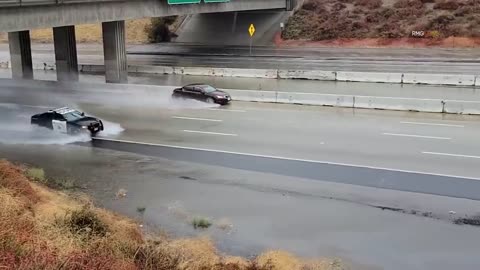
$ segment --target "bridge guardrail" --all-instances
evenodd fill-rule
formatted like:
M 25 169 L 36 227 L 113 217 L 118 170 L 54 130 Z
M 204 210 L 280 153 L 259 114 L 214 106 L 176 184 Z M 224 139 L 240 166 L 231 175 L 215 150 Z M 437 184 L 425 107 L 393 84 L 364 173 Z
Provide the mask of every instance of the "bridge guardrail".
M 116 1 L 118 2 L 123 1 L 127 1 L 125 0 L 0 0 L 0 8 L 7 7 L 13 7 L 43 5 L 52 5 L 73 4 L 83 3 L 96 2 L 111 2 Z
M 118 1 L 116 2 L 125 1 L 129 0 L 0 0 L 0 8 L 5 7 L 13 7 L 41 5 L 50 5 L 73 4 L 84 3 L 95 2 L 109 2 Z M 226 3 L 231 0 L 198 0 L 194 1 L 190 0 L 176 0 L 177 2 L 170 3 L 173 0 L 169 0 L 169 3 L 170 4 L 185 4 L 200 3 L 201 1 L 205 1 L 205 3 Z M 294 0 L 285 0 L 289 2 Z

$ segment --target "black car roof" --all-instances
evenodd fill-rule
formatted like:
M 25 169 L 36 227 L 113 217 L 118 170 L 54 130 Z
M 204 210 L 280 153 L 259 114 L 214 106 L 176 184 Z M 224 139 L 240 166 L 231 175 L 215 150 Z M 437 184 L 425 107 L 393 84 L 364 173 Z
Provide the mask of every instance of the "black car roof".
M 207 86 L 207 84 L 201 83 L 193 83 L 191 84 L 186 85 L 183 87 L 190 86 Z

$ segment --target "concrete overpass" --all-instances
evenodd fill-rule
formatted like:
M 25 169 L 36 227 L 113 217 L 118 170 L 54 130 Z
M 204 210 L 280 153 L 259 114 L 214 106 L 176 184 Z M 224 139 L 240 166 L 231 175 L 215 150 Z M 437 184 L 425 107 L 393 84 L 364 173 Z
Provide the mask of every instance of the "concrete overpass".
M 125 46 L 125 24 L 123 20 L 150 17 L 159 17 L 175 15 L 256 10 L 288 10 L 294 7 L 294 0 L 234 0 L 224 3 L 209 3 L 174 5 L 169 5 L 166 0 L 0 0 L 0 31 L 8 33 L 11 57 L 12 73 L 14 78 L 29 79 L 33 78 L 29 29 L 53 27 L 57 76 L 57 80 L 78 80 L 78 66 L 74 26 L 78 24 L 97 23 L 102 23 L 105 65 L 107 82 L 127 82 L 127 64 Z

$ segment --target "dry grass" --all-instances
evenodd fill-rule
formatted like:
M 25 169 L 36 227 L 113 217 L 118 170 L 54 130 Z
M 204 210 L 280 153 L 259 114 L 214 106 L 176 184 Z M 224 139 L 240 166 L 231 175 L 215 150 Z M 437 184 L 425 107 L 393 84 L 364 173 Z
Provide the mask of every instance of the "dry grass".
M 144 19 L 128 20 L 126 22 L 126 35 L 127 43 L 132 44 L 140 44 L 148 42 L 148 37 L 145 31 L 145 27 L 151 23 L 149 17 Z M 76 37 L 78 43 L 102 43 L 102 35 L 101 24 L 85 24 L 83 25 L 78 25 L 75 27 Z M 32 42 L 41 43 L 53 43 L 53 31 L 50 27 L 46 29 L 36 29 L 31 31 L 31 38 Z M 8 41 L 7 35 L 4 33 L 0 33 L 0 42 L 4 42 Z
M 142 19 L 126 20 L 126 42 L 129 44 L 142 44 L 151 42 L 148 35 L 152 25 L 152 19 L 148 18 Z M 102 35 L 101 24 L 84 24 L 75 26 L 77 43 L 102 43 Z M 31 31 L 31 41 L 37 43 L 53 43 L 53 31 L 50 27 L 44 29 L 35 29 Z M 183 20 L 185 16 L 179 16 L 179 18 L 172 23 L 169 27 L 174 33 Z M 0 43 L 4 43 L 8 42 L 8 37 L 7 33 L 0 32 Z
M 268 252 L 253 260 L 224 256 L 219 253 L 211 240 L 207 238 L 183 239 L 172 239 L 159 235 L 147 238 L 143 235 L 134 221 L 93 206 L 89 199 L 83 196 L 74 196 L 50 189 L 40 184 L 30 182 L 25 173 L 31 170 L 19 168 L 2 159 L 0 163 L 0 269 L 20 269 L 24 270 L 35 269 L 73 269 L 128 270 L 132 269 L 165 270 L 255 270 L 292 269 L 333 270 L 342 269 L 338 262 L 329 260 L 310 262 L 306 262 L 286 252 Z M 38 175 L 39 169 L 33 175 Z

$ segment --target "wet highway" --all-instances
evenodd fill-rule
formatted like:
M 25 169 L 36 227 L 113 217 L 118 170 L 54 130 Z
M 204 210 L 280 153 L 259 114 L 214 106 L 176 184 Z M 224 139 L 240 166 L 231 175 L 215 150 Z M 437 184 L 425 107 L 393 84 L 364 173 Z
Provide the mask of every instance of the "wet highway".
M 239 46 L 206 46 L 186 44 L 154 44 L 150 45 L 128 45 L 128 61 L 130 65 L 190 66 L 207 67 L 252 68 L 310 69 L 344 71 L 399 72 L 477 74 L 480 69 L 480 49 L 422 49 L 418 48 L 406 49 L 354 48 L 290 48 L 258 47 L 254 48 L 252 57 L 249 53 L 249 47 Z M 103 50 L 101 45 L 86 44 L 78 46 L 79 64 L 103 64 Z M 34 44 L 32 48 L 34 63 L 54 63 L 53 46 L 48 44 Z M 8 46 L 3 43 L 0 47 L 0 62 L 9 61 Z
M 159 144 L 165 153 L 156 155 L 190 161 L 195 153 L 197 161 L 209 164 L 223 163 L 228 167 L 253 170 L 337 182 L 474 199 L 480 199 L 476 192 L 480 177 L 478 166 L 480 159 L 480 146 L 477 142 L 477 135 L 480 130 L 480 116 L 470 116 L 416 113 L 267 104 L 237 102 L 225 108 L 206 108 L 203 104 L 195 102 L 180 103 L 170 99 L 169 87 L 159 88 L 165 91 L 144 90 L 123 90 L 117 94 L 92 87 L 83 91 L 69 91 L 65 85 L 61 89 L 18 87 L 9 87 L 0 93 L 2 100 L 9 103 L 39 106 L 44 108 L 67 105 L 79 107 L 89 113 L 119 124 L 126 130 L 119 135 L 107 138 L 149 144 Z M 150 146 L 138 144 L 122 149 L 142 154 Z M 292 170 L 281 170 L 287 166 Z M 225 159 L 220 158 L 225 153 Z
M 147 75 L 131 74 L 128 79 L 129 84 L 155 85 L 160 86 L 169 91 L 172 87 L 194 83 L 202 83 L 209 84 L 221 89 L 228 89 L 251 90 L 308 93 L 345 95 L 368 96 L 392 98 L 436 99 L 446 100 L 480 101 L 480 92 L 474 87 L 463 87 L 431 85 L 395 84 L 369 83 L 320 81 L 302 80 L 278 80 L 255 78 L 220 77 L 204 76 L 160 75 Z M 56 81 L 56 71 L 34 70 L 34 79 Z M 88 82 L 104 83 L 105 79 L 104 75 L 84 74 L 80 74 L 80 82 Z M 4 69 L 0 69 L 0 78 L 11 79 L 11 74 L 10 70 Z
M 73 180 L 100 205 L 138 219 L 137 207 L 146 207 L 144 221 L 147 226 L 165 231 L 176 236 L 208 236 L 213 238 L 222 252 L 235 255 L 251 256 L 264 250 L 284 249 L 306 257 L 338 257 L 356 270 L 448 270 L 452 269 L 467 270 L 475 269 L 480 263 L 478 252 L 479 233 L 476 227 L 455 225 L 448 221 L 424 217 L 420 211 L 448 214 L 450 210 L 457 211 L 456 216 L 463 216 L 464 211 L 471 214 L 480 204 L 474 201 L 369 188 L 318 181 L 309 181 L 305 179 L 205 165 L 194 162 L 181 162 L 172 160 L 101 149 L 69 145 L 0 145 L 0 157 L 45 168 L 48 176 Z M 409 204 L 418 215 L 406 214 L 383 210 L 365 205 L 361 202 L 396 206 Z M 210 230 L 195 231 L 189 222 L 194 216 L 207 216 L 214 224 Z M 121 188 L 128 190 L 126 198 L 116 200 L 115 193 Z M 225 229 L 225 224 L 231 224 L 231 229 Z
M 477 168 L 480 157 L 480 148 L 476 141 L 476 134 L 480 126 L 476 117 L 460 119 L 441 119 L 437 117 L 421 116 L 398 113 L 384 113 L 323 108 L 306 110 L 286 105 L 273 106 L 269 105 L 236 104 L 228 109 L 211 110 L 153 111 L 145 110 L 146 117 L 134 117 L 131 110 L 112 111 L 105 116 L 121 124 L 127 130 L 116 139 L 147 144 L 103 141 L 94 141 L 95 146 L 175 159 L 263 172 L 366 186 L 441 195 L 480 200 L 480 173 Z M 102 111 L 88 108 L 101 116 Z
M 179 236 L 208 235 L 214 238 L 223 252 L 247 256 L 266 249 L 281 248 L 306 256 L 336 256 L 353 265 L 352 269 L 406 269 L 465 270 L 476 269 L 480 262 L 476 254 L 479 240 L 478 227 L 453 225 L 453 218 L 476 215 L 480 206 L 478 195 L 480 176 L 478 168 L 480 153 L 477 137 L 480 127 L 480 117 L 470 116 L 414 113 L 236 102 L 228 107 L 211 106 L 196 102 L 170 100 L 168 91 L 130 90 L 106 90 L 98 87 L 75 91 L 66 87 L 18 86 L 0 83 L 0 156 L 19 162 L 24 162 L 45 168 L 48 175 L 72 180 L 104 207 L 135 217 L 139 206 L 146 206 L 145 223 L 153 227 L 160 227 Z M 76 142 L 55 136 L 56 141 L 44 141 L 48 133 L 29 127 L 29 116 L 52 107 L 66 105 L 79 108 L 106 121 L 108 132 L 91 142 L 79 137 Z M 198 215 L 211 217 L 215 224 L 210 231 L 200 232 L 191 229 L 189 219 Z M 226 219 L 234 225 L 232 231 L 225 231 L 216 223 Z M 115 199 L 115 194 L 121 187 L 128 190 L 127 198 L 121 200 Z M 403 209 L 405 213 L 381 210 L 381 206 L 390 209 Z

